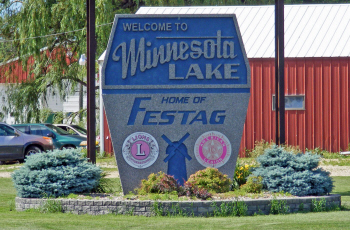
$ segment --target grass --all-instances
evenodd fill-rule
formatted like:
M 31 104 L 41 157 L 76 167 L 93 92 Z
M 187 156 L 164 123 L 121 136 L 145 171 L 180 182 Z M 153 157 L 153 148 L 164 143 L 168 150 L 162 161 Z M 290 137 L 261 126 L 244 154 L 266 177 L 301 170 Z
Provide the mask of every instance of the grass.
M 349 216 L 345 216 L 340 217 L 335 211 L 334 213 L 312 213 L 312 215 L 300 214 L 291 215 L 261 216 L 253 217 L 219 218 L 183 218 L 179 217 L 171 218 L 157 218 L 118 216 L 92 216 L 82 215 L 77 217 L 72 214 L 47 214 L 27 213 L 20 213 L 20 215 L 10 216 L 5 220 L 5 225 L 2 224 L 3 229 L 93 229 L 181 229 L 251 229 L 255 228 L 260 229 L 347 229 Z
M 101 166 L 101 169 L 107 173 L 108 174 L 110 172 L 114 172 L 119 170 L 116 168 L 108 168 Z
M 345 158 L 331 159 L 324 159 L 321 161 L 321 165 L 325 165 L 338 166 L 350 166 L 350 156 L 346 156 L 346 158 L 344 157 Z
M 112 166 L 116 166 L 116 161 L 115 156 L 106 156 L 102 158 L 97 158 L 96 161 L 97 164 L 102 165 Z
M 345 177 L 339 176 L 337 177 L 332 177 L 334 180 L 335 187 L 333 190 L 332 194 L 340 194 L 342 197 L 342 205 L 344 205 L 350 212 L 350 177 Z

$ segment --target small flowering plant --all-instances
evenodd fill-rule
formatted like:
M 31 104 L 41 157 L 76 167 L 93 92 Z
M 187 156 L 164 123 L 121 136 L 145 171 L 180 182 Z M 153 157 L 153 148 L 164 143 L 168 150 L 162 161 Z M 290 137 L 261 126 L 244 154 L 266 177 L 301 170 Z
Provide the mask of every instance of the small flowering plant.
M 245 184 L 246 184 L 248 176 L 251 174 L 251 168 L 253 167 L 247 164 L 241 165 L 237 162 L 234 175 L 233 182 L 233 189 L 239 189 L 239 187 Z

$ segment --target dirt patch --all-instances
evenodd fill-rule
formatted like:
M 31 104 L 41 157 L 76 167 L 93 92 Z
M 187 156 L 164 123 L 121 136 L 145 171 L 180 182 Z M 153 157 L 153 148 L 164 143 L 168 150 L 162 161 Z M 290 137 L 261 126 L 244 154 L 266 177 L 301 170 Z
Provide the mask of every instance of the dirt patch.
M 119 178 L 119 172 L 118 171 L 114 171 L 112 172 L 108 172 L 106 178 Z
M 101 163 L 97 163 L 96 165 L 101 167 L 102 168 L 118 168 L 115 164 Z
M 11 177 L 11 173 L 9 172 L 0 172 L 0 178 L 10 178 Z
M 331 173 L 330 175 L 333 176 L 350 176 L 350 166 L 336 166 L 328 165 L 324 165 L 319 168 L 321 168 Z

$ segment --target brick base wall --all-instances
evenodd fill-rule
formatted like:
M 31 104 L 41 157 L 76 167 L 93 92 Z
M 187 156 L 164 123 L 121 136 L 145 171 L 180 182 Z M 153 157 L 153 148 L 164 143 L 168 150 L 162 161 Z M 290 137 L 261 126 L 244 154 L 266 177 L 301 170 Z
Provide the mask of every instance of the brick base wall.
M 54 199 L 61 204 L 63 212 L 69 212 L 77 214 L 86 214 L 97 215 L 113 213 L 118 214 L 127 214 L 134 215 L 151 216 L 155 215 L 155 207 L 157 207 L 158 213 L 161 212 L 165 215 L 168 214 L 185 213 L 192 216 L 209 216 L 213 215 L 215 210 L 223 203 L 228 204 L 232 204 L 233 200 L 209 201 L 135 201 L 95 200 L 60 199 L 59 199 Z M 289 212 L 305 211 L 306 212 L 311 211 L 312 200 L 320 201 L 321 199 L 325 199 L 328 207 L 340 207 L 341 203 L 341 195 L 335 195 L 311 197 L 313 196 L 304 197 L 278 198 L 276 200 L 280 201 L 284 200 L 289 208 Z M 249 200 L 242 200 L 248 207 L 247 215 L 262 214 L 269 214 L 270 212 L 272 199 L 253 199 Z M 22 198 L 16 197 L 16 211 L 22 211 L 33 208 L 39 208 L 47 202 L 47 199 L 31 198 Z

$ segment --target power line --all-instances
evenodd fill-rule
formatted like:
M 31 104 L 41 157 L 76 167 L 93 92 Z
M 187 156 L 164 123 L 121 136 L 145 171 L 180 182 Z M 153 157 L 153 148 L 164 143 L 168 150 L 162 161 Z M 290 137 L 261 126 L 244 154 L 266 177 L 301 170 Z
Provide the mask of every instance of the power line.
M 60 35 L 69 34 L 67 33 L 72 33 L 84 30 L 85 28 L 81 29 L 79 29 L 71 31 L 64 32 L 53 34 L 39 36 L 26 38 L 17 39 L 9 40 L 4 40 L 0 39 L 0 43 L 12 42 L 14 41 L 27 40 L 41 38 L 50 37 Z M 111 23 L 100 24 L 102 25 L 98 25 L 95 27 L 101 27 L 107 25 L 113 24 L 113 22 L 109 22 Z

